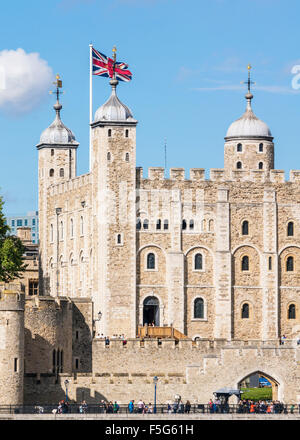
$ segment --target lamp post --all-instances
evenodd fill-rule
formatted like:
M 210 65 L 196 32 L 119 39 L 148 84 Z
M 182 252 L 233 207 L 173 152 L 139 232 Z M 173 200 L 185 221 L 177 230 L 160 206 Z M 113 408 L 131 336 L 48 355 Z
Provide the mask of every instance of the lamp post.
M 57 249 L 56 268 L 56 296 L 60 295 L 59 294 L 59 226 L 58 217 L 61 212 L 62 212 L 62 208 L 58 208 L 60 207 L 56 208 L 57 226 L 56 224 L 57 232 Z
M 153 380 L 154 386 L 154 414 L 156 414 L 156 396 L 157 384 L 158 380 L 159 380 L 157 376 L 154 376 Z
M 64 382 L 66 390 L 66 402 L 68 402 L 68 389 L 69 381 L 67 378 Z

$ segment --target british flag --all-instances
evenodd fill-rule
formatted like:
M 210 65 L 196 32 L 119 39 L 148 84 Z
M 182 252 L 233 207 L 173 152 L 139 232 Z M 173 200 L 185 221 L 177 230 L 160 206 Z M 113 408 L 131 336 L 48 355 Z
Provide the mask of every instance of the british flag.
M 128 69 L 128 65 L 122 62 L 114 62 L 114 60 L 110 58 L 93 48 L 92 49 L 92 56 L 93 74 L 100 76 L 113 78 L 113 75 L 118 80 L 129 82 L 132 78 L 132 73 Z

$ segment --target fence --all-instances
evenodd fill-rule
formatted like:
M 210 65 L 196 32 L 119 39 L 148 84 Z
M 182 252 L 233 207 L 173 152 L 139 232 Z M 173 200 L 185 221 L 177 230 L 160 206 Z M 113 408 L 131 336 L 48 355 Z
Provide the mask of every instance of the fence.
M 192 404 L 189 410 L 183 405 L 174 406 L 172 403 L 169 408 L 167 404 L 161 405 L 156 405 L 156 410 L 152 404 L 152 411 L 146 411 L 138 408 L 136 404 L 132 412 L 129 411 L 128 405 L 119 405 L 119 409 L 115 412 L 113 405 L 93 404 L 88 404 L 84 410 L 80 404 L 69 403 L 65 408 L 62 408 L 62 413 L 66 413 L 73 414 L 77 413 L 102 414 L 145 414 L 146 417 L 148 413 L 165 414 L 185 414 L 186 416 L 197 413 L 208 414 L 243 414 L 252 412 L 255 414 L 269 414 L 270 403 L 250 409 L 250 405 L 241 405 L 237 404 L 233 405 L 224 404 L 216 405 L 214 409 L 207 404 Z M 40 404 L 35 405 L 0 405 L 0 414 L 50 414 L 59 408 L 57 404 Z M 300 405 L 276 403 L 272 407 L 271 414 L 300 414 Z

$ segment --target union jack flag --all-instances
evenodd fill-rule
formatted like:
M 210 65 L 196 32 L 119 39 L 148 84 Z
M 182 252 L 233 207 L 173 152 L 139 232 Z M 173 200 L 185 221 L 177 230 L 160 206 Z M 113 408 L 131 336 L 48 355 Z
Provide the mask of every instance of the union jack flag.
M 132 78 L 132 73 L 128 69 L 128 65 L 122 62 L 114 62 L 114 60 L 110 58 L 96 50 L 97 49 L 92 48 L 92 56 L 93 74 L 100 76 L 113 78 L 114 74 L 117 80 L 129 82 Z

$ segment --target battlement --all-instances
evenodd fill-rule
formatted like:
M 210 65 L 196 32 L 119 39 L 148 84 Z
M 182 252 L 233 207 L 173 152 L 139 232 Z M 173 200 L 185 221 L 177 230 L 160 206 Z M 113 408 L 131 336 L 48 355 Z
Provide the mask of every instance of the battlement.
M 191 168 L 189 174 L 189 178 L 186 178 L 186 172 L 184 168 L 170 168 L 169 172 L 169 176 L 166 176 L 166 170 L 162 167 L 148 167 L 148 177 L 143 176 L 143 167 L 136 167 L 136 176 L 137 182 L 141 183 L 142 181 L 167 182 L 176 181 L 180 182 L 185 181 L 213 181 L 211 182 L 244 181 L 258 183 L 270 182 L 277 184 L 292 182 L 290 183 L 300 182 L 300 170 L 290 170 L 289 180 L 285 180 L 285 170 L 273 170 L 268 171 L 256 169 L 252 170 L 246 170 L 240 169 L 232 170 L 230 176 L 226 175 L 225 169 L 219 168 L 214 168 L 210 169 L 210 174 L 209 179 L 205 179 L 205 169 L 201 168 Z
M 70 191 L 78 189 L 91 183 L 91 174 L 87 173 L 80 176 L 78 176 L 65 182 L 58 183 L 50 186 L 49 189 L 50 195 L 53 196 L 58 194 L 62 194 Z
M 283 345 L 280 345 L 280 339 L 260 340 L 237 340 L 215 339 L 201 339 L 194 341 L 188 338 L 179 340 L 163 338 L 162 339 L 150 338 L 146 338 L 142 339 L 138 338 L 134 339 L 130 338 L 126 340 L 126 344 L 122 339 L 111 339 L 107 346 L 104 338 L 95 338 L 93 342 L 95 349 L 116 351 L 129 350 L 137 351 L 135 350 L 168 349 L 194 349 L 204 353 L 210 353 L 215 350 L 217 352 L 221 349 L 249 349 L 292 348 L 296 348 L 296 341 L 292 339 L 287 339 Z
M 62 297 L 40 296 L 33 296 L 29 297 L 27 296 L 25 300 L 25 303 L 26 309 L 33 309 L 46 310 L 44 309 L 53 310 L 59 310 L 63 308 L 68 306 L 71 307 L 72 305 L 71 301 L 66 297 Z
M 25 299 L 24 288 L 20 283 L 15 282 L 13 283 L 0 283 L 0 311 L 24 311 L 24 304 Z

